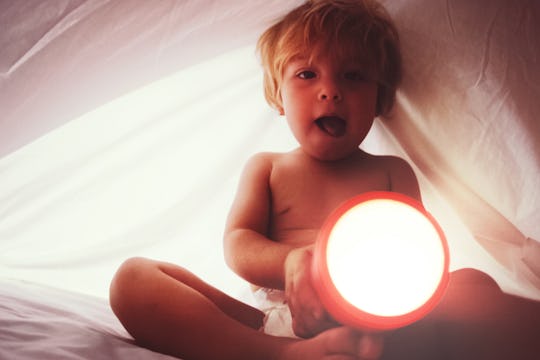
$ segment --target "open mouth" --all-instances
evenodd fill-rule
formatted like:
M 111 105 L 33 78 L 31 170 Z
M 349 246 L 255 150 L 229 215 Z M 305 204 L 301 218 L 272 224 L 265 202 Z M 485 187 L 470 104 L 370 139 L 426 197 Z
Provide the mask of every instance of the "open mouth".
M 324 132 L 329 135 L 333 137 L 340 137 L 344 135 L 346 131 L 346 121 L 338 116 L 324 116 L 315 120 L 316 125 Z

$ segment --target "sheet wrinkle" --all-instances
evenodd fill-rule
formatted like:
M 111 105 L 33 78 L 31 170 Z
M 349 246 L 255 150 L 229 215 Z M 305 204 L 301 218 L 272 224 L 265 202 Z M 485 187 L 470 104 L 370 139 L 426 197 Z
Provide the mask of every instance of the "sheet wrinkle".
M 540 6 L 537 5 L 536 7 L 532 5 L 534 0 L 531 0 L 528 5 L 529 6 L 524 6 L 521 10 L 523 20 L 519 19 L 517 23 L 518 29 L 519 32 L 524 34 L 525 42 L 527 44 L 528 54 L 530 58 L 529 61 L 533 62 L 534 64 L 538 64 L 540 61 L 540 50 L 539 41 L 537 33 L 537 30 L 535 30 L 535 26 L 540 18 Z
M 219 2 L 211 1 L 211 4 L 206 4 L 205 12 L 198 11 L 198 7 L 191 2 L 183 2 L 182 4 L 174 3 L 174 10 L 181 6 L 183 11 L 175 12 L 183 15 L 179 17 L 184 20 L 181 23 L 183 31 L 176 33 L 181 35 L 181 38 L 176 41 L 185 39 L 190 37 L 197 33 L 201 33 L 201 30 L 210 28 L 224 19 L 229 19 L 230 10 L 227 8 L 224 9 L 224 3 L 221 4 L 222 8 L 219 7 Z M 172 19 L 172 12 L 169 12 L 169 19 Z
M 487 30 L 486 30 L 483 43 L 484 45 L 481 58 L 479 64 L 478 77 L 475 83 L 474 87 L 478 86 L 487 78 L 486 73 L 490 63 L 491 53 L 491 44 L 494 30 L 496 21 L 500 12 L 500 7 L 498 7 L 495 13 L 490 20 L 487 26 Z
M 451 0 L 446 0 L 446 17 L 452 36 L 454 36 L 456 35 L 456 31 L 453 19 L 451 2 L 453 1 Z
M 174 36 L 176 25 L 174 20 L 178 15 L 181 11 L 182 4 L 178 2 L 174 2 L 167 14 L 164 20 L 165 25 L 164 26 L 165 30 L 163 32 L 159 37 L 158 45 L 154 55 L 155 62 L 155 66 L 160 66 L 158 61 L 164 53 L 164 49 L 168 47 L 168 45 L 171 41 Z
M 36 41 L 25 53 L 20 56 L 18 60 L 11 65 L 4 75 L 9 76 L 38 53 L 51 44 L 72 27 L 76 25 L 97 10 L 110 1 L 111 0 L 96 0 L 94 1 L 84 1 L 72 9 L 65 8 L 66 12 L 61 14 L 58 20 L 53 23 Z
M 14 282 L 2 280 L 0 288 L 0 323 L 7 326 L 0 327 L 0 358 L 24 360 L 42 359 L 46 360 L 67 359 L 79 360 L 92 359 L 115 359 L 146 360 L 151 359 L 158 360 L 173 359 L 173 357 L 157 353 L 135 345 L 133 340 L 122 327 L 113 314 L 106 300 L 58 290 L 29 283 Z
M 537 278 L 540 279 L 540 262 L 537 261 L 538 258 L 540 258 L 540 242 L 536 240 L 531 238 L 527 238 L 522 247 L 521 256 L 524 263 Z M 536 283 L 540 288 L 540 280 Z
M 467 179 L 458 176 L 463 172 L 453 167 L 442 154 L 437 155 L 437 149 L 428 136 L 422 136 L 422 128 L 415 129 L 412 122 L 402 127 L 400 122 L 390 122 L 384 123 L 397 138 L 408 156 L 423 174 L 441 193 L 445 198 L 455 209 L 471 232 L 475 239 L 503 266 L 514 271 L 515 278 L 535 286 L 539 285 L 539 280 L 531 276 L 527 268 L 517 255 L 527 237 L 520 232 L 507 218 L 507 214 L 503 215 L 487 202 L 485 197 L 476 192 L 473 185 L 468 184 Z M 413 111 L 414 107 L 410 105 L 406 95 L 398 92 L 398 105 L 394 115 L 403 120 L 419 119 L 421 115 L 407 112 Z M 486 163 L 497 163 L 498 160 L 485 160 Z M 488 131 L 482 131 L 483 137 L 487 139 Z M 485 159 L 483 155 L 478 155 L 478 159 Z M 489 122 L 488 128 L 495 123 Z M 429 153 L 429 160 L 424 156 Z M 540 292 L 536 291 L 538 297 Z
M 2 58 L 0 60 L 0 72 L 3 78 L 7 77 L 9 69 L 35 45 L 47 32 L 52 27 L 60 21 L 66 9 L 67 5 L 63 6 L 60 2 L 54 4 L 50 3 L 46 4 L 42 3 L 23 3 L 19 4 L 7 2 L 3 2 L 0 14 L 0 46 L 3 50 Z M 58 16 L 52 16 L 58 13 Z M 23 14 L 25 19 L 21 18 Z
M 74 61 L 68 62 L 69 69 L 65 74 L 75 76 L 80 72 L 80 66 L 82 62 L 86 66 L 93 67 L 99 65 L 114 67 L 116 59 L 131 51 L 135 52 L 138 46 L 145 43 L 150 42 L 155 30 L 154 26 L 144 26 L 153 22 L 157 15 L 151 10 L 138 17 L 132 16 L 126 16 L 125 18 L 115 19 L 115 15 L 122 12 L 122 2 L 113 2 L 107 3 L 95 11 L 107 12 L 107 16 L 101 16 L 102 20 L 100 24 L 96 24 L 92 30 L 92 17 L 85 19 L 81 19 L 81 28 L 75 35 L 71 43 L 73 46 Z M 100 39 L 88 45 L 80 45 L 80 41 L 84 42 L 90 31 L 96 31 L 94 37 L 100 37 Z M 151 52 L 142 56 L 153 56 L 153 52 Z M 96 59 L 93 63 L 88 59 Z M 131 35 L 136 32 L 136 36 Z
M 25 329 L 26 339 L 32 341 L 37 341 L 43 337 L 45 341 L 48 336 L 47 329 L 52 325 L 65 327 L 66 325 L 91 324 L 95 319 L 91 316 L 86 315 L 82 312 L 76 312 L 50 305 L 45 302 L 41 303 L 39 298 L 32 300 L 7 295 L 2 297 L 5 304 L 17 304 L 16 308 L 11 306 L 1 305 L 3 314 L 9 314 L 19 322 L 24 321 L 30 321 L 35 323 L 34 331 L 30 332 Z M 112 326 L 107 326 L 107 331 L 110 335 L 118 338 L 122 338 L 118 331 L 112 328 Z M 50 319 L 49 314 L 54 312 L 57 317 L 54 319 Z M 86 325 L 86 329 L 91 329 L 91 325 Z M 10 326 L 5 327 L 10 329 Z
M 109 57 L 114 59 L 117 54 L 124 52 L 131 48 L 136 48 L 139 44 L 144 45 L 149 41 L 152 43 L 153 51 L 142 55 L 154 58 L 162 56 L 166 49 L 176 42 L 180 42 L 197 30 L 198 19 L 197 14 L 190 6 L 190 2 L 168 1 L 162 1 L 163 6 L 153 6 L 151 2 L 141 4 L 129 13 L 126 8 L 129 3 L 111 2 L 112 9 L 109 9 L 110 15 L 105 22 L 113 28 L 104 34 L 104 47 L 109 41 L 108 36 L 113 35 L 118 38 L 113 47 Z M 118 14 L 127 14 L 125 18 L 118 21 Z

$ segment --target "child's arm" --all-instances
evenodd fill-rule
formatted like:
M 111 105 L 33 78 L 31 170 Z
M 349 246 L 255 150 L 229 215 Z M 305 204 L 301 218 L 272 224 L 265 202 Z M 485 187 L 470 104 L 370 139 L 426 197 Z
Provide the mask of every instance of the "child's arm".
M 224 251 L 227 264 L 239 275 L 251 283 L 263 287 L 284 289 L 284 263 L 288 254 L 294 247 L 273 241 L 266 236 L 269 227 L 271 199 L 269 183 L 272 166 L 272 155 L 262 153 L 254 156 L 247 162 L 241 177 L 236 197 L 230 210 L 225 229 L 224 240 Z
M 293 329 L 298 336 L 310 337 L 338 324 L 330 319 L 319 300 L 311 283 L 311 247 L 297 247 L 273 241 L 266 236 L 269 227 L 271 199 L 269 182 L 272 166 L 272 154 L 257 154 L 248 161 L 242 175 L 237 194 L 230 211 L 225 231 L 224 242 L 225 257 L 228 264 L 236 273 L 251 283 L 259 286 L 286 290 L 286 294 L 293 314 Z

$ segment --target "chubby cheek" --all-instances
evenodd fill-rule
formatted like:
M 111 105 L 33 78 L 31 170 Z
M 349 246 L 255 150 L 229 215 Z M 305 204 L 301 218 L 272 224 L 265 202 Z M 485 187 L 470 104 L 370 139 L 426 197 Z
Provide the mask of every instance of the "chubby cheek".
M 296 138 L 299 143 L 303 143 L 305 137 L 306 131 L 306 126 L 303 122 L 299 121 L 298 120 L 297 114 L 295 114 L 295 111 L 288 111 L 290 112 L 285 111 L 285 117 L 289 128 L 294 137 Z
M 282 110 L 283 114 L 281 115 L 287 115 L 292 114 L 295 112 L 295 108 L 299 106 L 300 103 L 301 105 L 300 99 L 297 99 L 297 96 L 295 96 L 294 92 L 289 92 L 287 88 L 285 87 L 284 87 L 281 92 Z
M 353 103 L 350 105 L 356 104 L 357 109 L 356 109 L 359 113 L 363 113 L 367 116 L 376 117 L 377 95 L 377 85 L 373 83 L 365 86 L 367 87 L 356 93 L 355 92 Z
M 297 96 L 284 96 L 282 104 L 282 114 L 286 117 L 288 124 L 295 136 L 299 134 L 305 127 L 310 125 L 312 121 L 309 117 L 311 113 L 310 108 L 306 104 L 301 97 Z
M 376 116 L 376 111 L 377 95 L 375 91 L 374 92 L 370 92 L 365 96 L 359 98 L 356 102 L 356 106 L 358 106 L 357 110 L 356 110 L 358 114 L 362 117 L 366 119 L 374 119 Z

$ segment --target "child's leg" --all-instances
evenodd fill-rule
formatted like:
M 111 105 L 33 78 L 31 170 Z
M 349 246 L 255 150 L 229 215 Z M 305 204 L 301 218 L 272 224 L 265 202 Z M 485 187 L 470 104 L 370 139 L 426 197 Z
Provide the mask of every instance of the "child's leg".
M 202 281 L 184 269 L 171 264 L 144 259 L 137 258 L 126 261 L 118 271 L 111 285 L 110 297 L 111 307 L 122 323 L 140 344 L 157 351 L 188 359 L 261 359 L 298 359 L 302 358 L 317 359 L 360 359 L 356 354 L 364 350 L 359 347 L 359 335 L 348 329 L 340 328 L 328 331 L 315 338 L 303 341 L 269 336 L 256 329 L 262 324 L 263 314 L 259 311 L 230 297 Z

